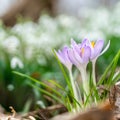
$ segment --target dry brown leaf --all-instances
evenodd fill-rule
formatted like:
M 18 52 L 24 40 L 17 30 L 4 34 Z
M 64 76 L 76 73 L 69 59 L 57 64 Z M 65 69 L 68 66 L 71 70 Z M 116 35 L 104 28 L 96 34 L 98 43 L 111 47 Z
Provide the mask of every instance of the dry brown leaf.
M 109 100 L 112 107 L 114 113 L 116 114 L 120 114 L 120 86 L 118 85 L 114 85 L 111 89 L 110 91 Z

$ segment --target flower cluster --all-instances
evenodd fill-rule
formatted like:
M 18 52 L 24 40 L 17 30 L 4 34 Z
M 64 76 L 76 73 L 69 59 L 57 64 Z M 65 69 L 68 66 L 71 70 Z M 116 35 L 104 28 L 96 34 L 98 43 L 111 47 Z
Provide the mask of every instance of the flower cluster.
M 92 42 L 87 39 L 84 39 L 81 44 L 77 44 L 72 38 L 71 43 L 71 47 L 69 47 L 65 46 L 62 50 L 60 50 L 57 52 L 56 53 L 62 64 L 63 63 L 68 69 L 69 71 L 72 67 L 72 65 L 74 65 L 79 69 L 80 69 L 84 66 L 86 67 L 89 61 L 91 61 L 92 62 L 97 60 L 97 58 L 105 52 L 107 52 L 105 51 L 109 48 L 110 42 L 110 40 L 107 45 L 104 49 L 103 51 L 102 51 L 104 44 L 104 40 L 92 41 Z
M 82 42 L 77 44 L 72 38 L 71 43 L 71 47 L 66 46 L 61 50 L 60 50 L 57 52 L 56 53 L 57 56 L 61 62 L 68 69 L 69 73 L 72 73 L 72 65 L 75 65 L 79 70 L 81 74 L 83 86 L 83 89 L 86 95 L 90 94 L 89 93 L 89 85 L 88 85 L 86 69 L 87 65 L 91 60 L 92 64 L 92 71 L 93 81 L 93 85 L 96 85 L 95 72 L 95 64 L 98 57 L 104 53 L 108 49 L 110 45 L 110 40 L 108 43 L 104 49 L 103 50 L 104 44 L 104 40 L 91 41 L 85 38 Z M 74 97 L 79 101 L 78 97 L 76 96 L 78 96 L 76 90 L 76 85 L 74 79 L 73 81 L 71 81 L 73 89 L 74 87 L 73 91 L 76 95 Z M 86 99 L 85 95 L 84 97 L 84 101 Z

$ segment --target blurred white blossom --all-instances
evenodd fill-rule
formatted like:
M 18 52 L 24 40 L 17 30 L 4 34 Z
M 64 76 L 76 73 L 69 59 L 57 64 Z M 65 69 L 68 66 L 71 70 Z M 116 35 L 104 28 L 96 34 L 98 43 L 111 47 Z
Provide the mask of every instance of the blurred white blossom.
M 17 67 L 22 69 L 24 66 L 23 62 L 17 57 L 13 57 L 11 60 L 11 68 L 13 68 L 13 69 Z
M 9 53 L 16 53 L 20 44 L 20 43 L 17 37 L 13 36 L 9 36 L 9 37 L 4 40 L 3 40 L 1 44 L 2 44 L 3 49 Z
M 120 37 L 120 4 L 119 2 L 114 9 L 110 10 L 103 8 L 96 9 L 96 10 L 91 8 L 85 9 L 83 10 L 85 11 L 78 13 L 81 14 L 80 19 L 78 19 L 72 16 L 60 15 L 56 17 L 53 18 L 47 15 L 43 15 L 39 18 L 38 23 L 35 23 L 31 21 L 26 21 L 21 23 L 17 23 L 13 28 L 9 29 L 11 33 L 7 33 L 8 31 L 4 29 L 0 28 L 0 48 L 1 48 L 11 56 L 12 62 L 14 59 L 12 58 L 16 57 L 16 55 L 28 60 L 35 59 L 38 64 L 42 64 L 40 63 L 46 64 L 46 61 L 45 63 L 43 62 L 44 58 L 42 60 L 40 56 L 49 57 L 53 56 L 52 49 L 56 48 L 69 43 L 70 38 L 74 38 L 78 40 L 80 40 L 86 37 L 92 40 L 95 40 L 99 38 L 106 40 L 108 36 L 115 36 Z M 19 62 L 14 62 L 15 63 L 11 66 L 17 66 L 15 65 L 19 63 L 20 63 L 19 66 L 22 67 L 24 66 Z M 40 60 L 37 59 L 40 58 Z

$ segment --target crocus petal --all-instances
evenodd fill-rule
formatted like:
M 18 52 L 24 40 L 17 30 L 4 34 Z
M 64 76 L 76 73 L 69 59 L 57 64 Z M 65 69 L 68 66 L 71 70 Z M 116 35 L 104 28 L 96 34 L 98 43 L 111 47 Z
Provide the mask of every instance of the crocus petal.
M 108 43 L 102 52 L 101 52 L 99 56 L 105 53 L 108 49 L 110 45 L 110 41 L 109 39 Z
M 64 46 L 62 50 L 63 55 L 64 59 L 68 62 L 70 62 L 70 61 L 68 57 L 68 49 L 70 49 L 66 46 Z
M 56 54 L 60 61 L 64 64 L 65 64 L 64 56 L 63 56 L 61 51 L 60 50 L 57 52 L 55 51 Z
M 80 55 L 80 50 L 79 48 L 79 53 L 77 52 L 75 48 L 73 48 L 74 55 L 76 59 L 78 62 L 82 63 L 83 61 Z
M 95 45 L 94 48 L 94 53 L 93 58 L 98 57 L 96 56 L 100 56 L 99 55 L 102 50 L 104 45 L 104 41 L 102 40 L 98 40 Z
M 72 48 L 68 49 L 68 55 L 70 60 L 75 66 L 79 66 L 79 62 L 75 59 L 74 52 Z
M 72 39 L 71 40 L 71 46 L 75 51 L 76 49 L 76 51 L 79 55 L 80 50 L 80 46 Z
M 88 40 L 87 38 L 84 38 L 81 44 L 85 44 L 89 41 Z
M 71 70 L 72 66 L 72 64 L 68 56 L 68 47 L 64 47 L 61 52 L 60 50 L 57 52 L 55 51 L 56 54 L 62 64 L 69 70 Z
M 71 41 L 71 45 L 75 59 L 80 63 L 84 62 L 83 61 L 80 55 L 80 52 L 81 46 L 76 43 L 72 38 Z M 85 42 L 85 41 L 84 40 L 84 42 Z
M 84 63 L 88 63 L 89 61 L 90 56 L 91 54 L 91 50 L 89 46 L 85 47 L 84 48 L 84 53 L 82 54 L 82 58 Z
M 89 40 L 86 38 L 84 39 L 83 40 L 81 44 L 81 47 L 87 46 L 89 44 Z

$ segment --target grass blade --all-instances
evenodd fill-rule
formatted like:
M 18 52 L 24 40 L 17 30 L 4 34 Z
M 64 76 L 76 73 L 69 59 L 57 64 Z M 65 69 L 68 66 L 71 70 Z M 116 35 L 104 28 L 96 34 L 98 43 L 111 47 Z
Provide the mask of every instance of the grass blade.
M 60 96 L 63 96 L 61 94 L 54 89 L 44 83 L 33 78 L 25 74 L 20 73 L 16 71 L 13 71 L 13 73 L 19 75 L 19 76 L 27 78 L 33 81 L 34 82 L 39 84 L 45 87 L 50 89 L 51 90 L 56 94 Z
M 103 84 L 101 83 L 105 82 L 106 77 L 110 71 L 111 71 L 112 74 L 111 74 L 109 82 L 111 81 L 111 79 L 113 76 L 114 70 L 115 72 L 116 65 L 120 56 L 120 49 L 112 61 L 106 69 L 102 76 L 101 77 L 98 83 L 96 84 L 98 85 Z M 112 68 L 112 72 L 111 69 L 111 67 Z M 107 80 L 106 83 L 108 82 Z
M 41 92 L 51 97 L 55 100 L 58 101 L 58 102 L 63 104 L 63 101 L 58 97 L 49 92 L 48 92 L 45 90 L 37 86 L 30 83 L 29 84 L 29 85 L 37 89 Z

